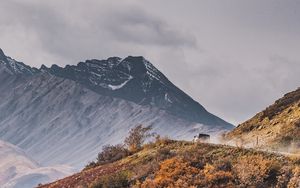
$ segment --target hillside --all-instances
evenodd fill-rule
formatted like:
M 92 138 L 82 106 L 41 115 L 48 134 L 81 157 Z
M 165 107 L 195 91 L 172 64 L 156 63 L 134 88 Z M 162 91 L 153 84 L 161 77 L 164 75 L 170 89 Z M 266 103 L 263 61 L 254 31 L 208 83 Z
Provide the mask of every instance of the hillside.
M 274 103 L 274 104 L 266 108 L 266 109 L 259 113 L 249 120 L 241 124 L 236 128 L 232 131 L 226 135 L 227 139 L 234 141 L 242 142 L 246 145 L 259 147 L 266 148 L 270 148 L 283 151 L 292 152 L 300 148 L 300 88 L 296 90 L 285 95 Z
M 154 143 L 145 145 L 141 151 L 115 162 L 88 168 L 79 173 L 50 184 L 40 186 L 39 188 L 72 188 L 76 187 L 80 188 L 115 187 L 194 187 L 268 187 L 276 186 L 283 187 L 298 187 L 300 184 L 299 180 L 300 176 L 300 160 L 296 158 L 291 158 L 280 155 L 248 149 L 237 148 L 228 146 L 202 143 L 195 144 L 190 142 L 180 141 L 174 141 L 166 139 L 161 139 Z

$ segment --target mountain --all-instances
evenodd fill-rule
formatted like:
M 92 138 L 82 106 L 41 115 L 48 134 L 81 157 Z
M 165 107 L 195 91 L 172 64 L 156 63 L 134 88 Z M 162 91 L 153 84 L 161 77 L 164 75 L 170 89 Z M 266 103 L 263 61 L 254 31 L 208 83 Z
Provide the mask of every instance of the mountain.
M 102 95 L 115 97 L 127 100 L 143 106 L 150 105 L 164 110 L 178 117 L 194 122 L 210 125 L 221 125 L 230 128 L 230 124 L 206 111 L 204 107 L 199 104 L 169 81 L 165 76 L 148 61 L 142 57 L 134 57 L 130 56 L 124 59 L 116 57 L 109 58 L 106 60 L 89 60 L 85 62 L 81 62 L 75 66 L 68 65 L 64 68 L 54 65 L 49 68 L 42 66 L 41 70 L 46 71 L 54 75 L 75 81 Z
M 80 63 L 76 66 L 67 66 L 63 68 L 54 65 L 50 68 L 43 66 L 39 69 L 32 68 L 7 56 L 1 50 L 0 57 L 0 138 L 23 149 L 35 160 L 44 165 L 67 164 L 80 169 L 89 161 L 95 158 L 103 145 L 120 143 L 127 134 L 130 128 L 139 124 L 152 125 L 155 132 L 178 139 L 191 139 L 201 131 L 212 135 L 232 129 L 233 126 L 209 113 L 200 105 L 177 88 L 170 82 L 156 69 L 152 66 L 147 68 L 150 64 L 140 57 L 129 57 L 122 60 L 118 58 L 111 58 L 103 61 L 93 60 Z M 195 108 L 194 115 L 190 117 L 182 112 L 182 115 L 178 114 L 181 106 L 188 111 Z M 202 121 L 199 117 L 206 116 L 208 117 Z
M 285 95 L 274 103 L 261 112 L 257 113 L 254 117 L 245 122 L 241 124 L 227 135 L 226 138 L 232 140 L 237 139 L 242 140 L 245 144 L 252 145 L 256 145 L 259 147 L 264 147 L 289 151 L 295 148 L 300 147 L 300 88 L 296 90 Z
M 45 183 L 53 181 L 71 174 L 73 172 L 71 168 L 66 166 L 46 167 L 42 167 L 36 162 L 29 157 L 24 151 L 17 147 L 13 145 L 6 142 L 0 140 L 0 184 L 2 188 L 17 188 L 32 187 L 36 186 L 40 183 Z
M 148 61 L 142 57 L 134 57 L 130 56 L 124 59 L 117 57 L 112 57 L 105 60 L 88 60 L 85 62 L 81 62 L 77 65 L 68 65 L 63 68 L 53 64 L 49 69 L 43 64 L 40 69 L 32 68 L 24 64 L 4 55 L 3 51 L 0 48 L 0 59 L 6 66 L 9 69 L 16 74 L 31 75 L 37 74 L 43 72 L 47 72 L 56 76 L 72 80 L 102 95 L 120 98 L 130 101 L 143 106 L 150 105 L 165 110 L 174 115 L 192 122 L 202 123 L 208 125 L 222 125 L 232 129 L 232 125 L 210 113 L 201 105 L 178 88 L 172 83 L 157 69 Z

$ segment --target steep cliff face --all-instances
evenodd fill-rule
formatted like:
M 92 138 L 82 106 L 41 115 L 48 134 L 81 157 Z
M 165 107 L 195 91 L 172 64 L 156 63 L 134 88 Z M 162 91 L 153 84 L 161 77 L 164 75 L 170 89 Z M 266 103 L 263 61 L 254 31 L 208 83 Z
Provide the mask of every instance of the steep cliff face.
M 300 143 L 300 88 L 296 90 L 285 95 L 273 104 L 257 114 L 252 118 L 244 123 L 240 125 L 227 135 L 227 138 L 232 140 L 237 139 L 242 140 L 246 144 L 254 145 L 258 145 L 258 147 L 271 147 L 275 149 L 282 149 L 288 151 L 293 149 L 292 147 L 298 148 Z

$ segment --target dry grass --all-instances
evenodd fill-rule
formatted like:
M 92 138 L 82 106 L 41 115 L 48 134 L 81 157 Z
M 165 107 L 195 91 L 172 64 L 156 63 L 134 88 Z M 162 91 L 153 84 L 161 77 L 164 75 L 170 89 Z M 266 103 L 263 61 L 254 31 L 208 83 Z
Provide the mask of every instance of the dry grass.
M 297 90 L 286 95 L 267 108 L 267 109 L 257 114 L 252 118 L 239 126 L 231 132 L 226 135 L 225 139 L 237 142 L 243 139 L 243 144 L 250 147 L 267 148 L 269 149 L 287 152 L 297 152 L 298 149 L 300 149 L 300 89 Z
M 295 186 L 298 182 L 300 162 L 298 157 L 286 157 L 281 155 L 259 151 L 252 149 L 246 149 L 227 146 L 201 143 L 199 144 L 194 144 L 190 142 L 178 141 L 164 141 L 147 145 L 139 152 L 113 163 L 108 164 L 89 169 L 80 173 L 41 187 L 57 188 L 64 187 L 91 187 L 95 185 L 102 185 L 103 181 L 109 184 L 113 180 L 117 177 L 118 182 L 124 183 L 129 183 L 130 187 L 191 187 L 280 187 Z M 125 171 L 130 175 L 126 181 L 124 179 L 125 176 L 115 176 Z

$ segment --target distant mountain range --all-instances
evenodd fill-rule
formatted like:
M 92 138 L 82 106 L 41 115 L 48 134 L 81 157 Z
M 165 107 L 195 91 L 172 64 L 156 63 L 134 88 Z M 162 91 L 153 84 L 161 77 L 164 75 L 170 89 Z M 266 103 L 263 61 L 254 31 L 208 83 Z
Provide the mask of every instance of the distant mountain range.
M 14 144 L 23 149 L 35 160 L 44 165 L 67 164 L 80 168 L 90 160 L 94 159 L 103 145 L 120 143 L 127 134 L 129 129 L 139 124 L 152 125 L 155 132 L 178 139 L 192 139 L 194 135 L 202 132 L 214 135 L 224 131 L 232 130 L 233 126 L 205 110 L 206 109 L 174 85 L 158 70 L 149 62 L 142 57 L 128 57 L 124 59 L 113 57 L 106 60 L 90 60 L 82 62 L 75 66 L 68 65 L 64 68 L 54 65 L 49 68 L 43 65 L 39 69 L 30 67 L 7 56 L 0 49 L 0 139 Z
M 65 166 L 61 166 L 43 167 L 33 160 L 21 149 L 13 145 L 6 142 L 0 140 L 0 182 L 1 188 L 12 188 L 10 187 L 19 188 L 33 187 L 42 182 L 46 182 L 55 180 L 71 174 L 73 171 L 71 167 Z

